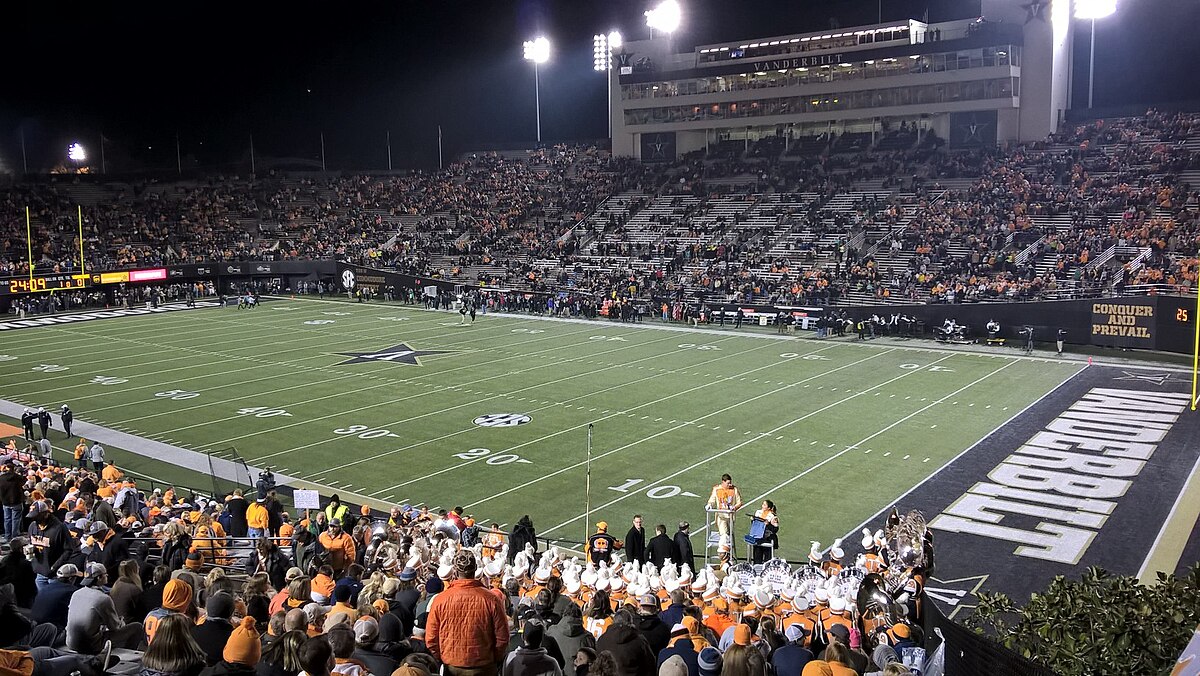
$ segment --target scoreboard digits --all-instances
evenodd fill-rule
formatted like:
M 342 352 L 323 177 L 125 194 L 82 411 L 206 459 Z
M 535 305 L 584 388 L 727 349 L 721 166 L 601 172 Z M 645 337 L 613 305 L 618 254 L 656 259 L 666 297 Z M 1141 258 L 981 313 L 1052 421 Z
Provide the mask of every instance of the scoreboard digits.
M 64 274 L 55 274 L 51 275 L 36 275 L 32 277 L 16 277 L 5 280 L 0 287 L 0 294 L 7 295 L 13 295 L 82 289 L 87 287 L 89 280 L 86 275 Z

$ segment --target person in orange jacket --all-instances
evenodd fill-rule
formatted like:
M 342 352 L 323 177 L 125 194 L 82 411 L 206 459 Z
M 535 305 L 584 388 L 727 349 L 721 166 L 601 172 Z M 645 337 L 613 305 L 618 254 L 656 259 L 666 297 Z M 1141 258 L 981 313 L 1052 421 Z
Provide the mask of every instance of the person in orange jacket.
M 344 573 L 351 563 L 355 562 L 357 549 L 352 537 L 342 530 L 340 520 L 331 519 L 327 530 L 320 535 L 319 540 L 329 557 L 329 564 L 337 574 Z

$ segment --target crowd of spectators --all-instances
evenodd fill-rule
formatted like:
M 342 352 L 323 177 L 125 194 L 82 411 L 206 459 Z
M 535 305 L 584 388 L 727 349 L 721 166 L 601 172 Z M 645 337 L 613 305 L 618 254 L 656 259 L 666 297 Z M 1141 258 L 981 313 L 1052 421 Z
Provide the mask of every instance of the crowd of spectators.
M 909 619 L 861 626 L 855 608 L 854 582 L 870 572 L 886 571 L 891 560 L 884 531 L 863 530 L 862 553 L 850 558 L 839 540 L 823 555 L 815 542 L 802 574 L 771 582 L 726 556 L 716 565 L 695 559 L 686 522 L 673 537 L 660 524 L 651 538 L 637 516 L 623 541 L 609 535 L 604 521 L 578 554 L 539 541 L 528 515 L 506 533 L 495 523 L 478 523 L 461 508 L 433 510 L 426 506 L 394 505 L 386 513 L 344 503 L 334 494 L 320 508 L 289 514 L 271 484 L 214 498 L 172 487 L 140 485 L 83 439 L 65 467 L 37 452 L 27 439 L 9 439 L 0 457 L 0 484 L 6 553 L 0 560 L 0 656 L 10 671 L 31 676 L 118 673 L 146 676 L 297 676 L 427 676 L 431 674 L 564 674 L 711 676 L 909 673 L 903 664 L 925 665 L 918 601 L 925 571 L 894 561 Z M 754 516 L 770 521 L 775 507 L 767 500 Z
M 1141 116 L 1095 121 L 1066 129 L 1043 142 L 1003 148 L 949 151 L 931 146 L 789 157 L 762 151 L 779 144 L 755 144 L 756 153 L 726 144 L 663 164 L 611 158 L 597 147 L 560 145 L 521 154 L 474 153 L 440 171 L 387 175 L 219 177 L 177 184 L 100 184 L 82 210 L 85 258 L 92 268 L 219 260 L 334 258 L 470 284 L 593 293 L 595 300 L 634 289 L 643 297 L 835 303 L 855 292 L 879 299 L 940 302 L 1031 299 L 1050 293 L 1135 290 L 1148 283 L 1184 289 L 1194 287 L 1200 192 L 1179 177 L 1200 163 L 1185 141 L 1200 134 L 1200 115 L 1151 112 Z M 24 207 L 29 206 L 39 271 L 72 271 L 78 264 L 78 216 L 71 194 L 77 186 L 19 183 L 0 192 L 0 276 L 27 274 Z M 812 196 L 811 206 L 776 213 L 776 229 L 709 216 L 714 200 L 743 200 L 749 209 L 763 194 Z M 651 240 L 632 238 L 628 223 L 655 200 L 690 200 L 650 219 Z M 882 191 L 848 207 L 832 201 L 866 182 Z M 1137 249 L 1139 254 L 1097 264 L 1098 256 L 1115 245 Z M 587 218 L 602 202 L 605 218 Z M 954 179 L 956 189 L 944 190 L 939 181 Z

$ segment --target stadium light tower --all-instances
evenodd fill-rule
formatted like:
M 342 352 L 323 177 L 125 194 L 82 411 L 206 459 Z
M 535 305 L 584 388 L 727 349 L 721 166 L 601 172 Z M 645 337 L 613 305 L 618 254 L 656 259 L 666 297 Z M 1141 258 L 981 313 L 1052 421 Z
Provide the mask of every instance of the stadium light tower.
M 524 59 L 531 61 L 534 65 L 535 83 L 535 102 L 537 125 L 537 144 L 541 145 L 540 110 L 540 86 L 538 66 L 548 61 L 550 56 L 550 42 L 546 37 L 542 36 L 530 41 L 525 41 L 523 45 L 524 53 Z
M 1095 55 L 1095 20 L 1105 18 L 1115 13 L 1116 9 L 1116 0 L 1075 0 L 1075 18 L 1079 19 L 1090 20 L 1090 49 L 1088 95 L 1088 105 L 1089 111 L 1093 106 Z
M 679 28 L 681 21 L 682 10 L 678 0 L 664 0 L 655 7 L 645 12 L 647 26 L 651 29 L 651 39 L 655 30 L 669 35 Z
M 613 50 L 620 48 L 622 44 L 622 37 L 620 33 L 614 30 L 606 34 L 594 34 L 594 70 L 606 72 L 607 78 L 608 100 L 608 119 L 610 144 L 613 132 L 612 101 L 612 76 L 613 61 L 612 56 Z
M 77 142 L 74 142 L 68 148 L 68 158 L 73 161 L 80 163 L 86 161 L 86 154 L 85 150 L 81 144 Z

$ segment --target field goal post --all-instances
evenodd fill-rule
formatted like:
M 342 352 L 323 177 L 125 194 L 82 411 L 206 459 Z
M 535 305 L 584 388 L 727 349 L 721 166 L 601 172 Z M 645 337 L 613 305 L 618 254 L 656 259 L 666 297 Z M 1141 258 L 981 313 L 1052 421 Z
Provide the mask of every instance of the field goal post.
M 234 489 L 242 489 L 244 492 L 253 488 L 254 484 L 250 469 L 235 447 L 230 446 L 223 448 L 210 450 L 206 453 L 210 475 L 213 487 L 213 497 L 219 500 L 230 494 Z M 224 460 L 230 463 L 233 469 L 233 477 L 228 477 L 228 472 L 220 473 L 216 471 L 216 464 L 215 460 Z
M 1193 317 L 1196 328 L 1194 336 L 1192 378 L 1191 403 L 1190 409 L 1196 412 L 1198 404 L 1198 383 L 1200 383 L 1200 291 L 1197 294 L 1195 313 Z

